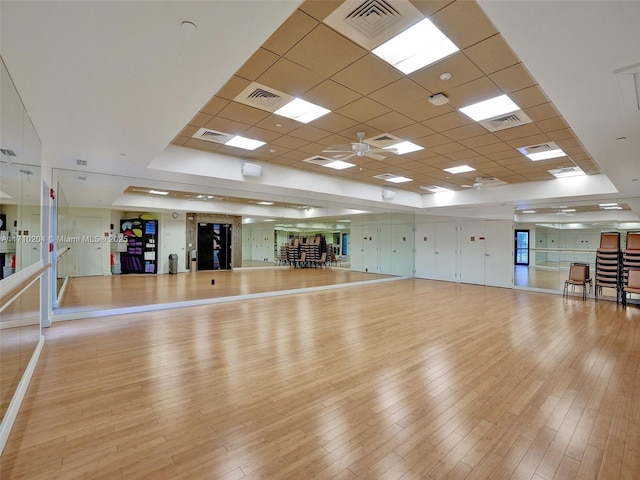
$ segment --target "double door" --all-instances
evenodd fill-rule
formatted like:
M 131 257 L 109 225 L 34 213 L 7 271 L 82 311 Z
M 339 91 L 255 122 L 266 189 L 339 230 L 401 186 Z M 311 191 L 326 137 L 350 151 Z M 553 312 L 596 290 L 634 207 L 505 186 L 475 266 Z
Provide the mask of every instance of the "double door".
M 231 270 L 232 239 L 231 234 L 232 228 L 232 224 L 202 223 L 198 223 L 197 250 L 197 266 L 198 270 Z

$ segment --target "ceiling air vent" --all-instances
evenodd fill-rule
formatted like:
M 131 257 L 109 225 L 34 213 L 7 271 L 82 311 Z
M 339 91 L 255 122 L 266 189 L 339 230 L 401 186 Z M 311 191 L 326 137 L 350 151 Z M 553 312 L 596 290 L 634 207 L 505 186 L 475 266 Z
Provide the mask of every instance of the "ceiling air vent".
M 365 143 L 369 144 L 378 148 L 384 148 L 404 142 L 404 140 L 388 133 L 384 133 L 379 135 L 363 140 Z
M 560 148 L 556 143 L 552 142 L 546 142 L 546 143 L 528 146 L 517 148 L 523 155 L 527 155 L 532 154 L 544 152 L 556 150 Z
M 249 86 L 242 91 L 234 100 L 240 103 L 256 108 L 270 112 L 274 112 L 295 98 L 282 92 L 254 82 L 252 82 Z
M 9 149 L 0 149 L 0 152 L 5 155 L 8 156 L 16 157 L 16 153 L 13 150 Z
M 327 164 L 335 161 L 335 159 L 331 159 L 326 157 L 320 156 L 317 155 L 303 160 L 303 162 L 310 163 L 317 165 L 323 166 Z
M 235 136 L 230 134 L 229 134 L 208 129 L 204 128 L 200 128 L 192 137 L 198 139 L 210 142 L 223 144 L 227 142 Z
M 78 166 L 87 166 L 87 161 L 85 160 L 77 159 L 76 161 Z
M 523 111 L 519 110 L 503 116 L 495 117 L 480 121 L 478 123 L 488 130 L 493 132 L 527 124 L 533 122 Z
M 356 43 L 369 50 L 373 49 L 424 18 L 423 14 L 407 0 L 366 0 L 361 2 L 349 1 L 344 2 L 324 19 L 324 23 Z

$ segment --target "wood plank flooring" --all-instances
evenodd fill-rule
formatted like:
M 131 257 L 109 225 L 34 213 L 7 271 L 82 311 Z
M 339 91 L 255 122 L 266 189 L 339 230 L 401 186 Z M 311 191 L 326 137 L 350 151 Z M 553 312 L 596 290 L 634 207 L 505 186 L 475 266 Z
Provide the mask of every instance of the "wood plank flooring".
M 46 333 L 46 345 L 1 460 L 0 479 L 14 479 L 190 479 L 294 480 L 303 479 L 560 479 L 639 479 L 640 471 L 640 309 L 605 302 L 523 291 L 414 279 L 387 283 L 189 308 L 55 323 Z
M 59 306 L 59 311 L 74 311 L 124 307 L 156 304 L 232 296 L 341 284 L 385 278 L 390 276 L 378 274 L 351 271 L 345 268 L 311 268 L 267 267 L 267 268 L 203 271 L 173 275 L 116 275 L 70 278 Z

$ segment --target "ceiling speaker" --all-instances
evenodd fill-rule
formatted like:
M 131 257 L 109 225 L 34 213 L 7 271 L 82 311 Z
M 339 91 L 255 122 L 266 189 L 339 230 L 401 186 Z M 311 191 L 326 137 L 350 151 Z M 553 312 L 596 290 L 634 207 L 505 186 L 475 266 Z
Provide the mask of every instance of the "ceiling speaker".
M 385 189 L 383 189 L 382 192 L 382 196 L 383 200 L 393 200 L 395 197 L 396 193 L 393 191 Z
M 262 167 L 259 165 L 246 162 L 244 162 L 241 170 L 243 175 L 247 177 L 259 177 L 261 174 Z

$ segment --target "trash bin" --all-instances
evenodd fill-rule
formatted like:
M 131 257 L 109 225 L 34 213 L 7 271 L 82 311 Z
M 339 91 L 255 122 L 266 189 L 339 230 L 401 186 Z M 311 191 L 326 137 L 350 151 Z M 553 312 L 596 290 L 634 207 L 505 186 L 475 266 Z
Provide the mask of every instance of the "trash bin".
M 176 254 L 170 254 L 169 257 L 169 274 L 177 274 L 178 272 L 178 255 Z

